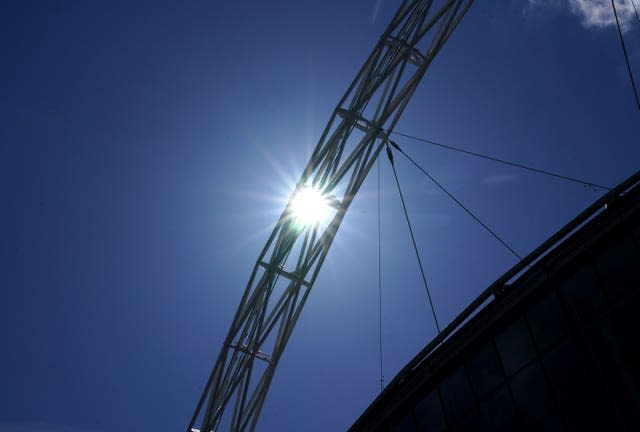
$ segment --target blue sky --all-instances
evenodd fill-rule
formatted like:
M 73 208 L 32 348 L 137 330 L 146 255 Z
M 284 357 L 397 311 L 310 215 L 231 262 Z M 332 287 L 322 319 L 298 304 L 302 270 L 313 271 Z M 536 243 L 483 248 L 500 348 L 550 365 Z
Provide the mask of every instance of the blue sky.
M 119 2 L 60 5 L 49 2 L 16 2 L 5 7 L 1 18 L 0 169 L 0 268 L 2 295 L 0 306 L 0 431 L 87 432 L 182 429 L 186 426 L 229 325 L 256 258 L 332 110 L 400 2 L 388 0 L 352 1 L 257 2 Z M 396 130 L 612 186 L 638 170 L 640 123 L 617 34 L 599 0 L 512 0 L 504 2 L 477 1 L 429 70 Z M 319 431 L 347 429 L 379 392 L 377 279 L 376 174 L 375 168 L 350 210 L 281 361 L 263 411 L 258 430 Z M 583 187 L 456 154 L 398 137 L 397 142 L 520 253 L 526 254 L 602 194 Z M 515 263 L 513 257 L 402 158 L 397 158 L 398 171 L 441 324 L 449 321 L 484 288 Z M 381 159 L 384 369 L 387 381 L 436 334 L 387 159 Z M 625 36 L 636 75 L 640 75 L 640 25 L 621 3 Z

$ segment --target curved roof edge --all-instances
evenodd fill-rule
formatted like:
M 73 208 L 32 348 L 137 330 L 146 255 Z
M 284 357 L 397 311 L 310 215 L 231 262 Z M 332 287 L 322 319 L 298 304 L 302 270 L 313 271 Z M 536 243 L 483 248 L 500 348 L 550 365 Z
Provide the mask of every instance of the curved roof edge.
M 489 286 L 456 317 L 411 360 L 409 361 L 352 425 L 349 430 L 357 430 L 376 409 L 383 404 L 386 399 L 392 395 L 414 376 L 416 372 L 442 344 L 453 336 L 477 313 L 493 303 L 498 296 L 513 285 L 518 285 L 520 281 L 525 280 L 543 264 L 547 256 L 560 247 L 568 244 L 574 237 L 599 216 L 607 215 L 613 209 L 625 201 L 625 197 L 633 192 L 640 194 L 640 171 L 638 171 L 597 200 L 539 246 Z

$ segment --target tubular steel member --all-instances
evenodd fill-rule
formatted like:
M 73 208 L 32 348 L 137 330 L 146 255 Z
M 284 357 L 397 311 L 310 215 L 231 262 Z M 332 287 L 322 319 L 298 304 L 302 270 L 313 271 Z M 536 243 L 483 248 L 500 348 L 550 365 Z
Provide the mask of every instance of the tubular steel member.
M 474 0 L 405 0 L 361 69 L 336 107 L 290 199 L 258 258 L 220 353 L 186 431 L 215 431 L 221 428 L 236 431 L 254 430 L 276 367 L 345 214 L 422 78 L 433 60 L 472 4 Z M 294 212 L 296 196 L 307 189 L 315 190 L 329 208 L 329 220 L 309 222 L 300 220 Z M 228 404 L 233 404 L 232 414 L 224 416 Z M 289 256 L 296 258 L 287 263 Z

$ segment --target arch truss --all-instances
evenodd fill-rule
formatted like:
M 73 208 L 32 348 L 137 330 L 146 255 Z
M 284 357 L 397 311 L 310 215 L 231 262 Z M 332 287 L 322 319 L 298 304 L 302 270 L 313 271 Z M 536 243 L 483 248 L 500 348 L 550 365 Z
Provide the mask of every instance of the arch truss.
M 234 431 L 254 430 L 275 370 L 347 210 L 380 153 L 421 79 L 438 53 L 472 4 L 473 0 L 405 0 L 333 112 L 291 197 L 256 262 L 230 328 L 186 432 L 226 429 Z M 322 196 L 329 208 L 329 217 L 322 221 L 307 224 L 300 221 L 293 212 L 295 197 L 305 188 L 312 188 Z

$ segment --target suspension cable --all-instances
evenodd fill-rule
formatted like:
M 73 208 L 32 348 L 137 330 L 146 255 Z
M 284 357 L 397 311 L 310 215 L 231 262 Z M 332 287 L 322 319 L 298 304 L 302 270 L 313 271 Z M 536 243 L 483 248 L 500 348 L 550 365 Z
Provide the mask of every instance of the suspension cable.
M 622 48 L 624 53 L 626 64 L 634 95 L 638 110 L 640 110 L 640 100 L 636 86 L 630 63 L 627 52 L 619 21 L 617 11 L 614 0 L 611 0 L 611 3 L 613 10 L 616 22 L 618 32 Z
M 485 159 L 526 170 L 572 182 L 584 185 L 593 189 L 600 189 L 610 191 L 612 188 L 595 183 L 575 178 L 521 164 L 490 156 L 464 149 L 426 139 L 400 132 L 394 131 L 390 133 L 414 140 L 426 143 L 435 146 L 450 150 Z M 390 132 L 385 130 L 386 133 Z
M 515 256 L 518 260 L 522 260 L 522 257 L 499 236 L 490 228 L 484 223 L 469 209 L 463 204 L 450 192 L 432 176 L 428 173 L 416 162 L 408 155 L 393 141 L 389 140 L 389 143 L 395 148 L 404 156 L 425 175 L 437 186 L 444 192 L 457 204 L 466 212 L 488 232 L 499 242 Z
M 400 196 L 405 218 L 407 222 L 418 263 L 430 306 L 438 334 L 440 334 L 440 329 L 432 299 L 425 275 L 422 263 L 417 246 L 405 202 L 398 178 L 394 163 L 393 155 L 388 145 L 387 144 L 386 149 L 388 158 L 392 167 L 396 185 Z
M 380 167 L 380 158 L 377 161 L 377 224 L 378 244 L 378 273 L 379 317 L 379 352 L 380 374 L 380 392 L 382 392 L 384 388 L 383 359 L 383 348 L 382 325 L 382 295 L 381 272 L 381 213 L 380 208 L 381 208 L 380 185 L 381 172 Z

